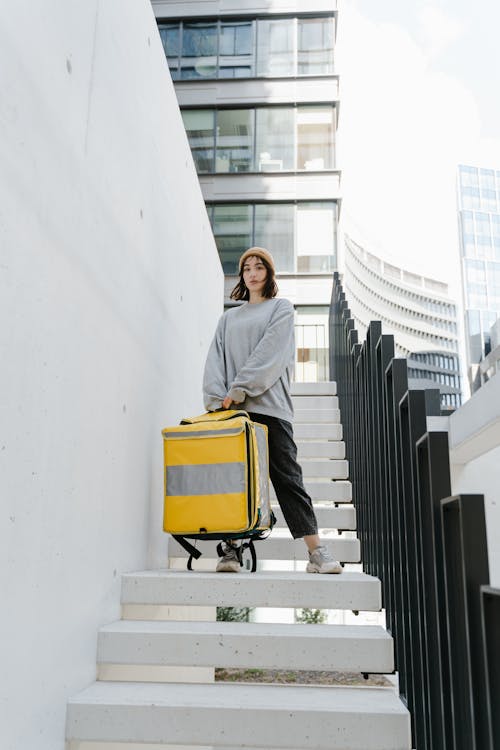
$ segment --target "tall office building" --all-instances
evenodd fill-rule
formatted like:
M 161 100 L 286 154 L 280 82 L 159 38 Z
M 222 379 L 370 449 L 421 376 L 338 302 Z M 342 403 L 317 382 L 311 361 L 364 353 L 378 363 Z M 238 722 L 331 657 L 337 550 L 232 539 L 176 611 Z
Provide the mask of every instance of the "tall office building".
M 413 389 L 439 388 L 441 395 L 441 406 L 445 409 L 455 408 L 461 404 L 461 396 L 457 325 L 457 307 L 449 297 L 447 284 L 409 271 L 382 259 L 357 243 L 349 235 L 344 235 L 345 262 L 344 287 L 357 328 L 363 337 L 371 320 L 381 321 L 384 333 L 394 335 L 396 357 L 407 357 L 409 384 Z
M 254 244 L 268 248 L 275 258 L 279 291 L 295 305 L 297 350 L 296 377 L 301 380 L 328 379 L 328 314 L 332 285 L 332 274 L 337 266 L 337 226 L 340 195 L 340 174 L 335 165 L 335 139 L 338 109 L 338 78 L 333 70 L 336 29 L 336 2 L 332 0 L 295 0 L 292 4 L 269 0 L 252 1 L 152 0 L 153 6 L 226 278 L 225 301 L 236 282 L 237 262 L 241 252 Z
M 465 319 L 465 329 L 467 370 L 471 391 L 474 392 L 481 384 L 481 369 L 479 364 L 483 358 L 489 354 L 491 346 L 491 328 L 500 314 L 500 171 L 464 165 L 460 165 L 458 169 L 457 191 L 459 224 L 459 234 Z

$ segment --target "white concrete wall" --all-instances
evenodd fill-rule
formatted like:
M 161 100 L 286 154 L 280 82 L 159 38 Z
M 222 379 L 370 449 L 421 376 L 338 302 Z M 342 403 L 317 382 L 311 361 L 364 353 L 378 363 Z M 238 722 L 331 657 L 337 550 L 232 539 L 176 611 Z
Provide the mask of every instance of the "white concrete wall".
M 237 106 L 241 104 L 289 104 L 293 102 L 296 104 L 318 102 L 336 102 L 339 98 L 339 76 L 334 76 L 320 78 L 266 78 L 265 82 L 261 79 L 246 79 L 243 83 L 241 79 L 227 79 L 203 80 L 201 85 L 195 85 L 190 81 L 176 81 L 175 85 L 176 93 L 180 106 Z
M 152 4 L 155 10 L 156 16 L 160 18 L 207 16 L 215 15 L 254 14 L 262 13 L 271 14 L 309 12 L 331 12 L 336 10 L 337 6 L 336 0 L 259 0 L 259 3 L 254 0 L 192 0 L 187 7 L 183 0 L 152 0 Z
M 500 588 L 500 450 L 499 446 L 465 465 L 452 465 L 452 488 L 453 494 L 483 494 L 484 498 L 490 577 L 490 585 Z
M 97 627 L 118 617 L 120 573 L 166 562 L 166 538 L 161 531 L 163 467 L 160 428 L 201 410 L 201 366 L 222 305 L 223 278 L 149 0 L 48 0 L 34 4 L 6 3 L 0 9 L 0 397 L 0 539 L 1 629 L 0 746 L 3 750 L 63 750 L 66 698 L 95 679 Z
M 495 376 L 478 390 L 464 405 L 449 417 L 449 432 L 452 481 L 452 493 L 457 494 L 483 494 L 486 520 L 490 578 L 490 584 L 500 588 L 500 376 Z

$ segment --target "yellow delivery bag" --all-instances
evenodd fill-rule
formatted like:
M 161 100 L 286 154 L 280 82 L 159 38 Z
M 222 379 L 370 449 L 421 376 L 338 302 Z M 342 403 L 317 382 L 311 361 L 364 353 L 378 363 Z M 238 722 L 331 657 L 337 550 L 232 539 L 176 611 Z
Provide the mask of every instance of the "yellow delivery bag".
M 267 535 L 275 520 L 270 504 L 267 426 L 251 421 L 246 411 L 222 410 L 182 420 L 181 425 L 165 428 L 162 432 L 164 443 L 164 531 L 170 533 L 190 554 L 188 565 L 189 570 L 193 559 L 202 555 L 187 539 L 247 539 L 252 558 L 252 569 L 255 569 L 256 559 L 253 541 Z

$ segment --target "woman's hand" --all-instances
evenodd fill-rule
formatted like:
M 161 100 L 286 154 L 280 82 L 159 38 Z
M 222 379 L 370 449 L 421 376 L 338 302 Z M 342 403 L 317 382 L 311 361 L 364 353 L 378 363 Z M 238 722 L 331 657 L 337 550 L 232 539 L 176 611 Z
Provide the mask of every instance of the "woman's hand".
M 238 407 L 242 402 L 237 402 L 232 400 L 228 394 L 222 402 L 222 406 L 225 410 L 230 409 L 234 403 L 234 407 Z

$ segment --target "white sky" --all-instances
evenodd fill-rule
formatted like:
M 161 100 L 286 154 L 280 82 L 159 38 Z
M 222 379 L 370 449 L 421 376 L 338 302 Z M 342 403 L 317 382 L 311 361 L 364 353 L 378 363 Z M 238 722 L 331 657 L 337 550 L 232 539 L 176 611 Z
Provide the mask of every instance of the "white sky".
M 492 0 L 478 0 L 472 5 L 462 0 L 339 0 L 339 23 L 337 43 L 337 71 L 340 76 L 340 113 L 337 156 L 338 164 L 343 171 L 343 227 L 379 255 L 405 267 L 447 281 L 452 295 L 457 299 L 459 287 L 459 265 L 455 187 L 456 169 L 458 162 L 500 168 L 500 58 L 498 40 L 500 21 L 500 4 Z

